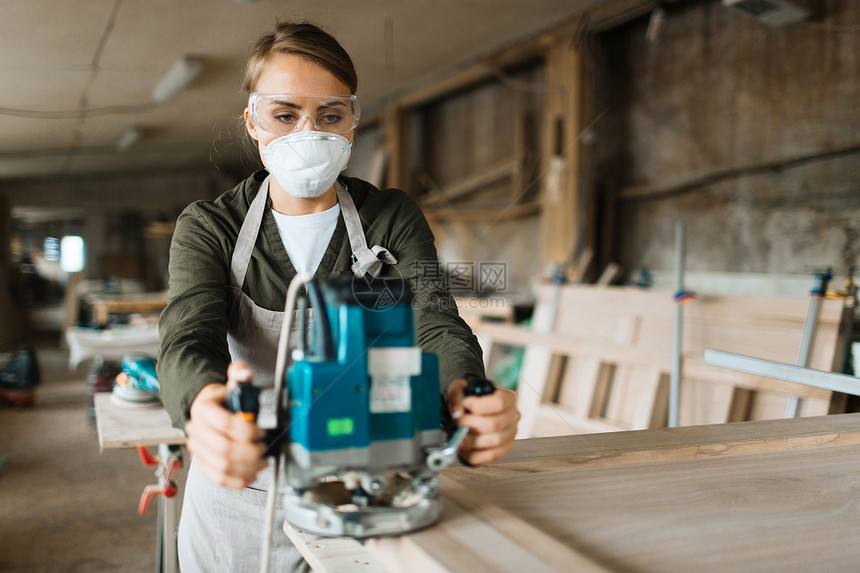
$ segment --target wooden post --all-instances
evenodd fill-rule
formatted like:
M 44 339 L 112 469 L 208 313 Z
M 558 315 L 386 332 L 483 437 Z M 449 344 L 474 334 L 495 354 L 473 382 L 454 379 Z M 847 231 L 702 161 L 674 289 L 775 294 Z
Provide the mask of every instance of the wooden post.
M 579 185 L 581 145 L 579 135 L 582 129 L 582 56 L 572 42 L 569 33 L 556 38 L 546 52 L 546 83 L 551 89 L 547 92 L 545 110 L 542 145 L 541 171 L 543 175 L 541 200 L 542 206 L 541 226 L 542 246 L 542 259 L 545 264 L 565 264 L 571 260 L 578 234 L 581 189 Z
M 396 104 L 390 104 L 383 110 L 382 129 L 384 136 L 384 147 L 387 159 L 387 166 L 384 187 L 403 189 L 409 193 L 411 186 L 409 180 L 407 133 L 406 122 L 408 110 Z

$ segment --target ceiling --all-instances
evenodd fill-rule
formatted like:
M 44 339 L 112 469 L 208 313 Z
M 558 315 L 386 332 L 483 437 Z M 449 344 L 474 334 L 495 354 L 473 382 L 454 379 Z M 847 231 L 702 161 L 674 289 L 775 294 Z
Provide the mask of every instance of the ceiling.
M 272 28 L 276 20 L 309 20 L 324 27 L 341 41 L 356 63 L 363 111 L 374 112 L 387 100 L 445 76 L 503 47 L 569 20 L 601 0 L 365 0 L 361 2 L 252 0 L 4 0 L 0 9 L 0 178 L 58 177 L 94 173 L 135 172 L 212 165 L 227 172 L 239 164 L 240 151 L 236 135 L 246 98 L 239 89 L 241 71 L 251 42 Z M 184 55 L 198 56 L 204 67 L 192 85 L 171 102 L 160 106 L 149 103 L 150 91 L 173 62 Z M 117 151 L 116 140 L 131 126 L 140 126 L 141 141 L 124 152 Z

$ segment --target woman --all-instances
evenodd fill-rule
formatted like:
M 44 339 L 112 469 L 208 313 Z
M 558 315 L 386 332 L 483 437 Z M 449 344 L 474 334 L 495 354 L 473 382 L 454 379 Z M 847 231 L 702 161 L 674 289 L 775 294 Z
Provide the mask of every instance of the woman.
M 346 274 L 362 275 L 394 274 L 410 278 L 420 304 L 417 310 L 418 340 L 424 351 L 438 354 L 444 393 L 452 416 L 471 430 L 460 450 L 461 459 L 473 465 L 496 461 L 512 451 L 518 418 L 514 393 L 502 389 L 489 396 L 463 398 L 464 376 L 483 374 L 480 348 L 443 287 L 421 277 L 421 271 L 437 261 L 432 233 L 418 206 L 401 190 L 380 191 L 361 180 L 338 175 L 346 167 L 358 122 L 357 78 L 351 59 L 334 38 L 311 24 L 281 24 L 255 42 L 242 85 L 250 99 L 244 113 L 245 125 L 267 170 L 258 172 L 214 201 L 193 203 L 179 216 L 171 247 L 168 303 L 159 323 L 162 345 L 157 367 L 164 401 L 176 427 L 184 427 L 193 458 L 187 481 L 179 537 L 180 562 L 183 572 L 253 570 L 258 558 L 266 485 L 257 475 L 265 466 L 260 428 L 233 415 L 223 407 L 227 386 L 252 378 L 257 386 L 272 387 L 275 353 L 287 286 L 298 270 L 321 278 Z M 285 536 L 276 536 L 273 571 L 306 566 Z M 264 401 L 262 415 L 272 410 L 271 400 Z

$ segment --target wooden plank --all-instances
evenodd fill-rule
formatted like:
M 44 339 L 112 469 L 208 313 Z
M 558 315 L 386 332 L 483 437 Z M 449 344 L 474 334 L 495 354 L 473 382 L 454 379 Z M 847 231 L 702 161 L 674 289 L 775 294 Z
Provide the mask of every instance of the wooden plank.
M 487 337 L 497 343 L 515 346 L 522 346 L 533 345 L 542 347 L 552 352 L 565 355 L 576 354 L 585 354 L 597 357 L 612 362 L 624 362 L 665 368 L 669 368 L 669 358 L 660 353 L 645 349 L 630 348 L 618 344 L 593 342 L 564 335 L 534 332 L 522 327 L 514 325 L 502 325 L 483 323 L 479 328 L 475 335 Z
M 311 567 L 314 573 L 347 573 L 358 570 L 364 573 L 384 573 L 386 569 L 363 545 L 359 539 L 340 537 L 329 537 L 321 536 L 297 529 L 284 520 L 283 530 L 298 549 Z
M 519 573 L 525 571 L 540 573 L 550 573 L 567 570 L 580 571 L 584 573 L 600 573 L 609 571 L 592 559 L 553 538 L 532 525 L 514 516 L 498 506 L 487 502 L 454 481 L 441 478 L 444 509 L 442 521 L 430 529 L 399 537 L 375 538 L 368 541 L 369 550 L 387 560 L 392 571 L 418 570 L 425 571 L 462 571 L 496 573 Z
M 426 530 L 406 536 L 374 538 L 368 541 L 367 546 L 370 551 L 385 563 L 390 572 L 416 571 L 437 573 L 459 571 L 486 573 L 524 571 L 551 571 L 541 564 L 527 549 L 509 539 L 449 499 L 443 498 L 443 521 Z
M 607 570 L 589 558 L 556 540 L 539 529 L 517 518 L 497 505 L 491 504 L 462 485 L 444 476 L 440 478 L 442 495 L 458 504 L 474 516 L 502 532 L 511 540 L 526 547 L 553 571 L 570 570 L 585 572 L 603 572 Z M 486 551 L 486 547 L 475 547 L 476 551 Z M 518 569 L 522 571 L 532 569 Z
M 472 468 L 452 467 L 445 471 L 446 475 L 459 481 L 496 477 L 505 477 L 547 472 L 565 472 L 575 468 L 595 468 L 624 466 L 708 457 L 715 457 L 851 444 L 860 444 L 860 412 L 816 417 L 741 422 L 729 424 L 716 424 L 651 430 L 601 433 L 575 436 L 571 435 L 518 440 L 514 451 L 502 461 L 486 466 Z
M 780 325 L 793 330 L 796 324 L 804 325 L 808 309 L 808 298 L 795 296 L 737 296 L 698 294 L 695 303 L 688 305 L 685 313 L 705 324 L 714 321 L 722 323 L 727 322 L 743 326 L 762 325 Z M 605 315 L 615 317 L 634 315 L 642 316 L 646 320 L 664 318 L 667 310 L 673 307 L 673 293 L 669 291 L 647 290 L 632 287 L 620 286 L 603 289 L 597 289 L 589 285 L 576 285 L 570 284 L 563 287 L 560 308 L 571 313 L 585 313 L 587 317 Z M 844 299 L 826 299 L 822 305 L 821 324 L 837 325 L 843 315 Z M 570 324 L 571 328 L 577 329 L 577 324 Z
M 518 400 L 521 416 L 518 428 L 518 436 L 529 436 L 532 430 L 538 406 L 545 400 L 545 391 L 553 355 L 551 351 L 542 346 L 526 346 L 523 355 L 522 366 L 517 388 Z M 532 327 L 536 333 L 551 333 L 555 326 L 560 290 L 556 287 L 550 287 L 542 290 L 538 296 L 532 321 Z
M 629 424 L 619 421 L 608 420 L 598 416 L 586 418 L 582 418 L 562 405 L 548 402 L 540 405 L 537 412 L 534 428 L 532 432 L 532 437 L 558 436 L 568 434 L 581 434 L 624 431 L 631 429 Z
M 855 478 L 860 470 L 860 445 L 851 444 L 736 455 L 675 460 L 623 468 L 612 467 L 569 470 L 463 482 L 472 493 L 504 508 L 518 518 L 617 571 L 668 572 L 689 571 L 692 563 L 701 572 L 752 571 L 822 571 L 853 570 L 860 557 L 860 549 L 853 538 L 860 530 L 860 513 L 845 510 L 860 502 Z
M 672 293 L 612 287 L 600 288 L 576 285 L 548 286 L 543 289 L 554 289 L 558 308 L 551 332 L 535 332 L 513 325 L 480 325 L 476 334 L 502 344 L 532 348 L 567 357 L 568 366 L 559 389 L 543 386 L 541 395 L 520 402 L 523 412 L 554 399 L 581 418 L 574 424 L 567 415 L 562 422 L 581 431 L 593 421 L 601 428 L 614 425 L 619 429 L 652 427 L 663 419 L 661 381 L 670 368 Z M 807 415 L 839 412 L 845 400 L 826 390 L 728 371 L 703 364 L 702 353 L 708 348 L 741 352 L 792 364 L 796 358 L 809 304 L 805 297 L 749 297 L 701 296 L 685 310 L 684 362 L 682 384 L 682 423 L 696 424 L 739 420 L 742 414 L 754 419 L 777 416 L 778 404 L 791 394 L 811 401 L 803 412 Z M 844 345 L 846 317 L 851 314 L 842 299 L 824 300 L 813 358 L 821 369 L 828 369 Z M 542 431 L 556 432 L 563 426 L 546 415 L 541 420 Z M 533 430 L 532 418 L 527 415 L 521 438 Z M 549 374 L 547 363 L 539 375 Z
M 160 405 L 146 407 L 120 406 L 112 398 L 112 393 L 95 393 L 94 398 L 99 445 L 101 449 L 143 446 L 156 446 L 160 444 L 170 444 L 185 445 L 186 439 L 184 431 L 174 428 L 165 409 Z
M 611 570 L 616 571 L 688 571 L 692 562 L 701 571 L 853 570 L 860 551 L 851 534 L 860 531 L 860 515 L 849 509 L 860 502 L 855 480 L 860 467 L 860 413 L 831 416 L 521 440 L 513 453 L 501 462 L 477 468 L 448 468 L 441 477 L 445 508 L 443 520 L 433 528 L 404 537 L 371 542 L 389 558 L 400 549 L 391 569 L 426 571 L 539 571 Z

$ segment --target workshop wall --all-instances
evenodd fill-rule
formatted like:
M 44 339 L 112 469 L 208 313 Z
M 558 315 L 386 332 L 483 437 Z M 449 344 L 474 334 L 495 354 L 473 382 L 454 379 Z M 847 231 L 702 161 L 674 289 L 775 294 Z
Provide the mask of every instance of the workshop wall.
M 415 137 L 412 159 L 412 191 L 421 203 L 436 236 L 438 253 L 444 270 L 450 272 L 449 285 L 460 294 L 492 295 L 496 293 L 526 293 L 541 273 L 539 219 L 536 197 L 539 191 L 536 169 L 540 154 L 539 135 L 545 91 L 543 65 L 536 63 L 514 71 L 498 70 L 490 81 L 447 96 L 414 110 L 412 125 Z M 429 197 L 447 197 L 430 203 Z M 458 187 L 468 191 L 449 193 Z M 492 273 L 500 270 L 505 274 L 501 277 Z
M 598 97 L 609 110 L 600 124 L 599 192 L 604 211 L 618 216 L 602 222 L 616 242 L 614 254 L 628 273 L 640 268 L 672 270 L 674 266 L 674 226 L 677 219 L 687 222 L 687 269 L 728 272 L 775 273 L 807 273 L 831 265 L 840 274 L 857 261 L 860 240 L 860 0 L 796 1 L 814 11 L 812 20 L 776 30 L 737 10 L 724 7 L 719 0 L 667 3 L 665 24 L 657 42 L 646 41 L 647 17 L 599 36 L 600 83 Z
M 101 279 L 112 275 L 144 279 L 150 288 L 165 288 L 167 252 L 170 239 L 148 238 L 144 235 L 146 225 L 156 221 L 173 222 L 184 207 L 198 199 L 211 199 L 228 190 L 235 184 L 232 178 L 209 169 L 153 174 L 111 175 L 57 179 L 0 181 L 0 193 L 10 206 L 65 207 L 82 208 L 86 214 L 82 231 L 85 242 L 87 262 L 85 277 L 92 279 Z M 134 277 L 128 274 L 144 275 Z

